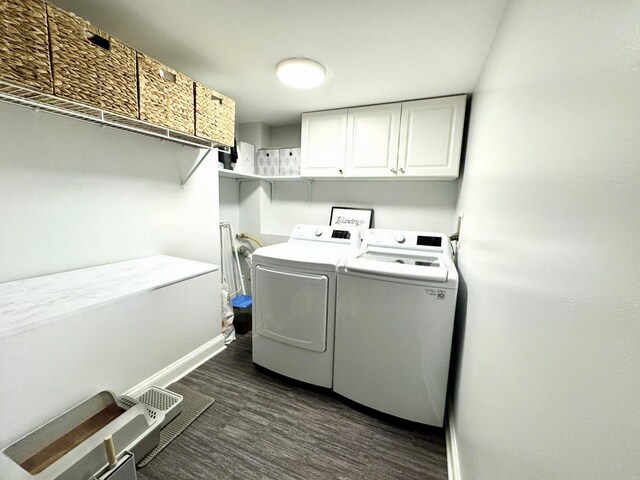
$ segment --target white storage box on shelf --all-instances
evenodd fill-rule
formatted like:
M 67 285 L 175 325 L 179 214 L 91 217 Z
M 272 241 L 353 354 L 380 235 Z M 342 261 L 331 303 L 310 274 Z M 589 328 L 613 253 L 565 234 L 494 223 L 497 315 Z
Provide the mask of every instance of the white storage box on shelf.
M 234 171 L 239 173 L 250 174 L 255 174 L 255 145 L 245 142 L 237 142 L 237 147 L 238 157 Z
M 263 176 L 279 176 L 280 166 L 280 149 L 259 149 L 257 156 L 257 174 Z
M 280 176 L 300 176 L 301 164 L 301 148 L 284 148 L 280 150 L 279 173 Z

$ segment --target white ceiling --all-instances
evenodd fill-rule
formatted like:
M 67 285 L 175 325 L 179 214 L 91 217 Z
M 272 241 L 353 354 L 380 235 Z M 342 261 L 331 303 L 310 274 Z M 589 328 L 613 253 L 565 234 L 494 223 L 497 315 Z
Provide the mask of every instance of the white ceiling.
M 56 4 L 85 18 L 139 50 L 237 100 L 237 122 L 261 121 L 274 126 L 299 123 L 301 112 L 471 92 L 475 87 L 506 0 L 138 0 L 52 0 Z M 308 57 L 322 63 L 329 73 L 329 81 L 315 90 L 298 90 L 279 84 L 273 67 L 281 60 L 289 57 Z

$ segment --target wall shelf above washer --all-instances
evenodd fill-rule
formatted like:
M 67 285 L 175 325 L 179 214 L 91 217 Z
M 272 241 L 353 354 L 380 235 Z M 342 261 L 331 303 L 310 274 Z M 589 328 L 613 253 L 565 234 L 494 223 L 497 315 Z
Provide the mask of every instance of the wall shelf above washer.
M 224 169 L 219 169 L 218 171 L 220 177 L 228 178 L 241 179 L 250 179 L 259 180 L 263 178 L 261 176 L 253 174 L 242 173 Z
M 248 180 L 260 180 L 267 181 L 272 183 L 286 181 L 303 181 L 308 183 L 315 182 L 414 182 L 437 181 L 449 181 L 444 179 L 437 179 L 429 177 L 420 177 L 416 176 L 402 177 L 334 177 L 323 176 L 321 177 L 299 176 L 265 176 L 254 174 L 243 173 L 225 169 L 218 169 L 219 177 L 235 179 L 239 181 Z
M 271 182 L 280 181 L 305 181 L 309 179 L 299 176 L 264 176 L 253 174 L 243 173 L 225 169 L 219 169 L 218 171 L 220 177 L 229 178 L 233 178 L 239 180 L 262 180 Z

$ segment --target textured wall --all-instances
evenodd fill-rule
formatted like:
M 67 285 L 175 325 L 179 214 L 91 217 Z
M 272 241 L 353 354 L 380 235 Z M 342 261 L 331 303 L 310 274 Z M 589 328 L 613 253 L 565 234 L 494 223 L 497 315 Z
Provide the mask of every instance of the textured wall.
M 569 1 L 543 2 L 525 0 L 511 2 L 495 39 L 473 101 L 469 143 L 459 208 L 464 210 L 459 267 L 467 287 L 467 299 L 460 304 L 461 349 L 457 382 L 454 391 L 454 414 L 463 480 L 592 480 L 638 478 L 640 434 L 640 295 L 640 257 L 638 253 L 640 189 L 640 4 L 636 1 Z

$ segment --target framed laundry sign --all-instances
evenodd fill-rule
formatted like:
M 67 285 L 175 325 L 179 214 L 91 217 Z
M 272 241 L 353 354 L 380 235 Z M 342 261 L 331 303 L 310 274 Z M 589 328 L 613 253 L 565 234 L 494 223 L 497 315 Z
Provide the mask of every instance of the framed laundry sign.
M 373 227 L 373 220 L 374 210 L 370 209 L 333 206 L 331 210 L 330 225 L 333 226 L 346 226 L 344 225 L 356 226 L 361 232 Z

